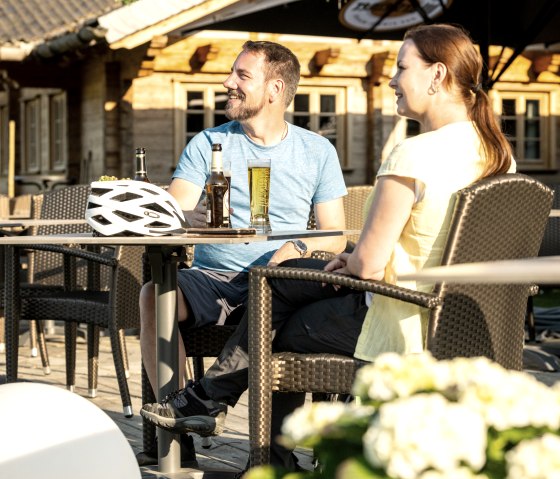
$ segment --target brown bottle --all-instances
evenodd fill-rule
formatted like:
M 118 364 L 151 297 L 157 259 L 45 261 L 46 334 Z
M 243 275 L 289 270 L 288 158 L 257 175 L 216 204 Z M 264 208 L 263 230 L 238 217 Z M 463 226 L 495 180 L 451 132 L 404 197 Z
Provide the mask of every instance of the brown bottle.
M 134 180 L 137 181 L 150 182 L 150 181 L 147 175 L 146 162 L 146 152 L 144 147 L 140 147 L 135 149 L 135 158 L 136 166 Z
M 211 228 L 229 228 L 229 188 L 228 183 L 223 173 L 222 156 L 222 149 L 221 144 L 212 144 L 212 155 L 211 174 L 207 181 L 205 186 L 207 201 L 207 226 Z

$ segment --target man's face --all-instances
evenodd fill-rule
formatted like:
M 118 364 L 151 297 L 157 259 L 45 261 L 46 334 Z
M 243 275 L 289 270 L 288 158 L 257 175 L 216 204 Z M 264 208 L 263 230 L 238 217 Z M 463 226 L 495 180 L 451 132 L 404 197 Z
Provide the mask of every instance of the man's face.
M 264 58 L 262 54 L 255 54 L 251 52 L 242 52 L 237 58 L 232 68 L 232 72 L 223 84 L 228 90 L 228 99 L 225 108 L 225 114 L 228 119 L 232 120 L 243 121 L 255 117 L 265 107 L 267 100 L 266 90 L 268 82 L 265 81 L 265 74 L 266 66 Z

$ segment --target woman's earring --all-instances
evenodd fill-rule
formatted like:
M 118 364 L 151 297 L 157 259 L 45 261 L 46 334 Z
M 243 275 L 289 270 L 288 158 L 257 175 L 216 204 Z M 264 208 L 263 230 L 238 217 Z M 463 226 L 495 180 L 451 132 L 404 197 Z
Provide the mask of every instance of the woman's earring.
M 434 84 L 432 83 L 429 88 L 428 91 L 428 92 L 430 95 L 434 95 L 434 94 L 438 93 L 439 89 L 439 87 L 434 87 Z

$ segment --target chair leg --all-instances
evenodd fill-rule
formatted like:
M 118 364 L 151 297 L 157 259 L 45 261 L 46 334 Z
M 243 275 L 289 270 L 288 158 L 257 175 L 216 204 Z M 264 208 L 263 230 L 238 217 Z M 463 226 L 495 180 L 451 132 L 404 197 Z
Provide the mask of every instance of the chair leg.
M 44 329 L 42 320 L 35 321 L 37 329 L 37 342 L 42 362 L 43 370 L 46 375 L 49 375 L 51 372 L 50 365 L 46 343 Z
M 93 324 L 87 324 L 87 339 L 88 361 L 88 396 L 92 398 L 96 397 L 98 381 L 98 369 L 99 349 L 100 327 Z
M 0 318 L 0 353 L 3 353 L 5 350 L 5 316 L 4 318 L 3 313 L 2 311 Z
M 125 330 L 121 329 L 120 331 L 119 329 L 119 342 L 121 346 L 121 353 L 123 360 L 123 367 L 125 372 L 125 376 L 127 379 L 130 378 L 130 371 L 127 351 L 125 334 Z
M 146 372 L 143 363 L 141 367 L 142 404 L 152 403 L 156 402 L 156 398 Z M 156 427 L 152 424 L 142 418 L 143 444 L 143 450 L 146 451 L 150 449 L 155 441 L 156 433 Z
M 29 320 L 29 333 L 30 349 L 30 353 L 31 357 L 37 357 L 38 353 L 37 342 L 37 324 L 36 320 Z
M 132 407 L 128 385 L 124 368 L 123 355 L 122 357 L 123 345 L 121 344 L 124 340 L 124 335 L 119 332 L 124 330 L 110 329 L 110 336 L 112 351 L 119 388 L 123 405 L 123 412 L 126 417 L 132 417 L 133 415 Z
M 534 308 L 533 297 L 529 295 L 527 306 L 526 321 L 528 332 L 528 342 L 532 343 L 536 342 L 536 330 L 534 314 Z
M 65 338 L 66 367 L 66 381 L 67 389 L 73 392 L 75 388 L 75 379 L 76 355 L 77 322 L 66 322 L 64 326 Z

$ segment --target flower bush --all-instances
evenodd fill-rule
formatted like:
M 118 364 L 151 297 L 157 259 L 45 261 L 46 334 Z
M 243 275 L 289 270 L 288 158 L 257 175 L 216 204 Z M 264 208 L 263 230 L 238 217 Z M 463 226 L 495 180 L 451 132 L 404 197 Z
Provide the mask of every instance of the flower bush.
M 387 352 L 374 363 L 359 370 L 353 387 L 354 403 L 314 403 L 297 410 L 284 421 L 281 441 L 292 448 L 297 445 L 313 448 L 319 464 L 317 470 L 285 474 L 270 467 L 254 468 L 245 475 L 245 479 L 305 479 L 309 478 L 372 479 L 560 479 L 560 385 L 549 387 L 528 374 L 507 370 L 485 358 L 460 358 L 438 362 L 428 353 L 403 356 Z

